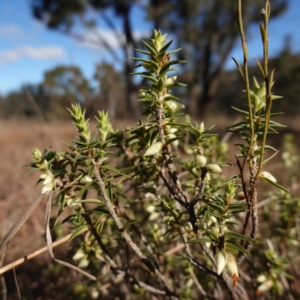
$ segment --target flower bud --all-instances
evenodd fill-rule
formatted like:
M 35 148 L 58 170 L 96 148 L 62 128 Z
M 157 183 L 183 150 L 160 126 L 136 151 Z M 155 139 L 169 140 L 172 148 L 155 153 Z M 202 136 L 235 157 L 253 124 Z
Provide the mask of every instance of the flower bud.
M 226 266 L 228 270 L 232 276 L 234 287 L 236 281 L 239 280 L 238 270 L 237 263 L 235 258 L 232 254 L 228 253 L 227 256 L 227 261 Z
M 42 154 L 40 150 L 38 148 L 34 148 L 32 151 L 32 153 L 34 157 L 36 160 L 40 160 L 42 158 Z
M 219 228 L 215 226 L 211 226 L 213 227 L 210 227 L 210 231 L 218 238 L 220 233 Z
M 163 143 L 159 142 L 158 142 L 154 144 L 149 147 L 145 153 L 144 156 L 152 156 L 158 153 L 162 150 L 163 146 Z
M 175 134 L 169 134 L 166 136 L 166 140 L 169 140 L 177 137 L 176 136 Z M 178 146 L 179 142 L 178 140 L 174 140 L 171 144 L 176 147 Z
M 166 133 L 169 134 L 173 134 L 179 130 L 177 128 L 173 128 L 169 125 L 167 125 L 166 128 Z
M 206 165 L 206 167 L 207 171 L 214 174 L 221 173 L 222 171 L 221 167 L 219 165 L 215 164 L 210 164 Z
M 244 192 L 242 191 L 237 193 L 236 193 L 234 197 L 235 199 L 240 200 L 244 200 L 245 198 Z
M 220 275 L 225 267 L 227 260 L 227 252 L 226 254 L 225 250 L 222 250 L 217 253 L 217 274 Z
M 257 295 L 259 295 L 263 292 L 265 292 L 269 290 L 273 287 L 273 281 L 270 279 L 268 279 L 265 281 L 260 285 L 259 286 L 256 292 Z
M 199 132 L 202 133 L 203 133 L 204 129 L 204 122 L 200 122 L 202 123 L 199 125 Z
M 88 183 L 93 181 L 89 176 L 85 175 L 85 176 L 81 178 L 80 183 Z
M 174 77 L 167 78 L 165 82 L 165 85 L 168 87 L 172 85 L 173 85 L 177 78 L 177 76 L 172 76 Z
M 204 167 L 206 163 L 206 161 L 207 161 L 205 156 L 197 154 L 195 158 L 196 164 L 200 166 L 200 167 Z
M 149 214 L 150 212 L 150 214 L 154 212 L 155 212 L 156 209 L 154 205 L 149 205 L 146 209 Z
M 266 171 L 264 171 L 260 173 L 259 176 L 261 179 L 266 179 L 273 182 L 277 182 L 276 178 L 270 173 Z

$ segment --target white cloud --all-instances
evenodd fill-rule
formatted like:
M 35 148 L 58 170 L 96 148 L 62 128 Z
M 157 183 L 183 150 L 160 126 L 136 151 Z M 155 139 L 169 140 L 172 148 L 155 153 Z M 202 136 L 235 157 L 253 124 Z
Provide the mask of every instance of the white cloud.
M 56 46 L 43 46 L 39 47 L 23 46 L 23 47 L 16 49 L 8 51 L 4 51 L 0 52 L 0 64 L 3 64 L 11 62 L 16 61 L 22 58 L 27 57 L 34 59 L 41 60 L 45 60 L 61 58 L 65 56 L 65 52 L 63 48 Z
M 104 30 L 100 28 L 97 28 L 93 30 L 88 30 L 83 34 L 84 38 L 83 42 L 88 46 L 94 48 L 106 50 L 106 48 L 103 44 L 103 42 L 107 44 L 111 49 L 115 50 L 121 47 L 121 46 L 125 41 L 125 37 L 122 33 L 118 32 L 117 33 L 117 34 L 111 30 Z
M 13 39 L 14 39 L 17 37 L 19 37 L 25 35 L 25 33 L 22 28 L 19 27 L 15 25 L 11 24 L 6 24 L 8 25 L 1 25 L 0 28 L 0 37 L 8 38 Z
M 116 50 L 121 49 L 122 46 L 125 42 L 125 36 L 123 32 L 119 31 L 115 32 L 111 30 L 104 30 L 100 28 L 95 28 L 97 29 L 92 29 L 84 31 L 84 38 L 83 43 L 87 46 L 98 49 L 102 50 L 106 50 L 108 49 L 104 46 L 102 41 L 108 45 L 112 50 Z M 140 39 L 141 37 L 150 36 L 150 35 L 148 31 L 144 31 L 134 30 L 133 35 L 136 40 Z

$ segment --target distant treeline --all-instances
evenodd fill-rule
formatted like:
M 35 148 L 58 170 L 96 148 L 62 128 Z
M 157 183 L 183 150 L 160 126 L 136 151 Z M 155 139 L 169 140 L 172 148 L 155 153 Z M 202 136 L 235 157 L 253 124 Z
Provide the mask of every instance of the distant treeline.
M 47 121 L 70 118 L 66 108 L 70 107 L 71 103 L 80 102 L 87 111 L 87 116 L 94 116 L 98 110 L 108 111 L 112 119 L 117 118 L 131 118 L 135 114 L 127 109 L 125 97 L 126 92 L 126 76 L 122 73 L 116 71 L 112 65 L 102 63 L 96 66 L 94 79 L 98 84 L 92 88 L 90 83 L 83 75 L 80 69 L 74 66 L 59 66 L 44 73 L 44 81 L 35 85 L 24 85 L 20 90 L 11 92 L 5 97 L 0 97 L 0 114 L 2 119 L 19 118 L 25 119 L 38 118 L 43 118 Z M 284 97 L 280 100 L 275 100 L 273 104 L 277 110 L 290 114 L 300 114 L 300 54 L 292 54 L 288 45 L 278 56 L 270 61 L 270 69 L 276 68 L 275 77 L 274 94 Z M 212 110 L 218 113 L 234 114 L 234 110 L 228 110 L 228 106 L 242 107 L 244 101 L 239 99 L 245 96 L 242 90 L 243 80 L 238 71 L 223 71 L 218 78 L 209 105 Z M 185 89 L 180 87 L 176 90 L 186 106 L 186 111 L 196 117 L 198 113 L 191 110 L 189 100 L 190 89 L 188 85 Z M 250 69 L 250 76 L 256 76 L 258 82 L 263 81 L 255 64 Z M 188 74 L 183 73 L 179 78 L 180 82 L 188 82 Z M 139 102 L 135 100 L 133 104 L 136 114 L 141 108 Z M 141 88 L 147 82 L 140 82 L 135 89 Z M 134 98 L 138 101 L 138 92 Z

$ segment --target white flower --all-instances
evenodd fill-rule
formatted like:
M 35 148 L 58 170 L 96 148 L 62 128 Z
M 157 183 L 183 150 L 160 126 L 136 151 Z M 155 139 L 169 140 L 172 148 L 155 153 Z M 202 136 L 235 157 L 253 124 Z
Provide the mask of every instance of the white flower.
M 56 184 L 55 178 L 51 171 L 47 173 L 41 175 L 40 178 L 43 179 L 44 179 L 43 186 L 42 191 L 41 189 L 41 194 L 47 194 L 45 193 L 50 192 L 55 188 Z

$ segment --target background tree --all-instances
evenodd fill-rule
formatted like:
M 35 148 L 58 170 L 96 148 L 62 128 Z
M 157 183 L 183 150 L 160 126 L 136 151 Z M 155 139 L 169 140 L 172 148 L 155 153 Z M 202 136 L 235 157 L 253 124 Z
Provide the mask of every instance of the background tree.
M 91 97 L 91 89 L 88 81 L 84 76 L 79 68 L 72 66 L 58 66 L 51 70 L 47 71 L 44 75 L 44 79 L 41 86 L 45 92 L 45 94 L 54 104 L 53 110 L 62 116 L 66 114 L 66 110 L 65 107 L 71 106 L 71 103 L 78 102 L 83 102 Z
M 126 106 L 124 102 L 124 96 L 126 89 L 124 82 L 124 77 L 122 73 L 116 71 L 112 65 L 105 63 L 96 64 L 96 68 L 94 76 L 98 83 L 98 97 L 101 103 L 100 107 L 109 113 L 110 118 L 113 119 L 117 117 L 126 117 Z
M 130 12 L 135 2 L 128 0 L 125 1 L 117 0 L 110 1 L 100 0 L 32 0 L 32 11 L 35 18 L 45 23 L 48 28 L 56 30 L 69 35 L 83 42 L 93 43 L 99 46 L 105 47 L 112 56 L 116 63 L 122 62 L 125 76 L 126 76 L 126 107 L 128 112 L 134 113 L 133 106 L 136 89 L 130 75 L 133 71 L 133 64 L 130 57 L 134 56 L 135 41 L 133 35 L 133 30 L 130 21 Z M 100 24 L 100 20 L 105 22 L 119 44 L 119 48 L 123 49 L 123 58 L 120 58 L 116 52 L 98 31 Z M 89 29 L 95 38 L 92 40 L 87 38 L 88 34 L 84 34 L 73 29 L 74 25 L 80 23 L 84 29 Z M 122 33 L 118 30 L 114 20 L 111 19 L 107 14 L 109 10 L 113 10 L 115 18 L 118 18 L 122 24 Z
M 181 59 L 185 59 L 189 62 L 185 67 L 184 80 L 189 86 L 187 99 L 189 99 L 188 108 L 191 115 L 202 116 L 206 113 L 207 106 L 211 101 L 219 96 L 217 92 L 218 82 L 219 77 L 238 37 L 238 32 L 235 20 L 236 16 L 234 0 L 215 0 L 211 1 L 201 0 L 193 1 L 195 0 L 165 1 L 151 0 L 148 9 L 147 7 L 149 19 L 154 21 L 155 26 L 163 31 L 173 32 L 178 38 L 178 46 L 185 49 L 182 53 Z M 260 13 L 263 3 L 261 0 L 243 1 L 244 22 L 245 30 L 249 29 L 250 25 L 259 21 L 261 16 Z M 274 0 L 272 3 L 272 18 L 279 16 L 287 8 L 288 0 Z
M 134 46 L 139 43 L 134 39 L 132 27 L 130 23 L 130 13 L 134 5 L 139 5 L 145 9 L 148 15 L 148 21 L 153 22 L 153 27 L 172 33 L 178 37 L 178 45 L 186 49 L 181 56 L 189 62 L 185 67 L 184 80 L 189 86 L 187 94 L 184 98 L 188 99 L 188 111 L 194 116 L 203 116 L 209 103 L 218 97 L 218 80 L 230 53 L 235 44 L 238 35 L 235 20 L 235 0 L 213 0 L 209 1 L 201 0 L 170 0 L 164 1 L 150 0 L 143 6 L 138 1 L 122 0 L 109 1 L 101 0 L 31 0 L 33 16 L 42 21 L 51 29 L 58 30 L 86 42 L 87 38 L 75 29 L 74 25 L 79 20 L 81 24 L 92 31 L 97 38 L 94 42 L 105 47 L 117 62 L 123 61 L 123 67 L 126 78 L 126 108 L 132 115 L 133 109 L 132 105 L 137 89 L 129 75 L 133 70 L 133 63 L 129 57 L 134 55 Z M 246 31 L 252 23 L 259 21 L 262 4 L 261 0 L 244 0 L 244 22 Z M 97 30 L 100 20 L 105 22 L 119 42 L 119 46 L 123 51 L 124 57 L 120 59 L 116 52 Z M 286 8 L 289 0 L 273 0 L 272 5 L 272 18 L 279 16 Z M 112 20 L 108 13 L 111 9 L 122 24 L 122 32 L 118 31 L 115 20 Z

